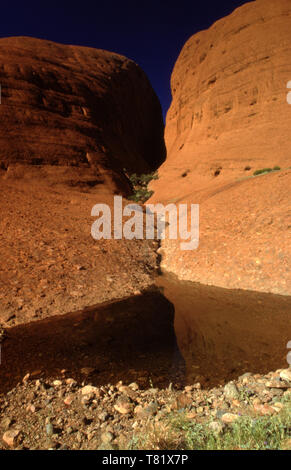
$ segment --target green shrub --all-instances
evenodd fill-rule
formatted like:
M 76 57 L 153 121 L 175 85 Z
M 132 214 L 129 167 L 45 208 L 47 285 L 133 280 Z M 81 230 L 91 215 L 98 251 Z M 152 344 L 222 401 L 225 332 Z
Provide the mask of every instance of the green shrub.
M 263 169 L 257 170 L 254 172 L 254 176 L 256 176 L 266 173 L 268 173 L 274 171 L 270 168 L 265 168 Z
M 255 176 L 257 176 L 263 174 L 269 173 L 275 171 L 280 171 L 281 169 L 281 167 L 277 166 L 272 167 L 274 168 L 266 168 L 258 170 L 257 170 L 252 174 Z
M 155 173 L 137 175 L 136 173 L 129 175 L 129 179 L 131 183 L 133 190 L 133 195 L 129 197 L 129 200 L 131 200 L 138 203 L 139 202 L 144 203 L 152 196 L 153 192 L 148 190 L 148 184 L 153 180 L 154 180 L 158 179 L 158 175 Z
M 154 193 L 153 191 L 149 191 L 146 189 L 141 189 L 143 190 L 139 190 L 133 195 L 128 197 L 129 200 L 139 203 L 140 202 L 145 203 Z
M 234 423 L 225 427 L 221 433 L 214 433 L 209 426 L 211 420 L 204 423 L 198 423 L 187 418 L 184 413 L 176 413 L 170 414 L 161 421 L 157 423 L 153 423 L 141 433 L 134 436 L 134 440 L 131 443 L 132 449 L 185 450 L 278 450 L 285 449 L 285 446 L 291 437 L 291 427 L 290 423 L 291 409 L 290 398 L 285 400 L 285 406 L 283 410 L 276 415 L 270 416 L 260 416 L 256 415 L 239 417 Z

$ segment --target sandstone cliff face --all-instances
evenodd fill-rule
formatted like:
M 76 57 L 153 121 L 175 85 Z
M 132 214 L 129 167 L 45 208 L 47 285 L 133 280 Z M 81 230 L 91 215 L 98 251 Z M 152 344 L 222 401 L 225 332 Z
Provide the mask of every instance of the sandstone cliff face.
M 88 48 L 62 45 L 47 41 L 24 37 L 0 39 L 0 80 L 2 88 L 2 103 L 0 109 L 0 165 L 3 170 L 13 168 L 15 163 L 43 164 L 89 168 L 102 179 L 106 173 L 119 184 L 122 179 L 120 172 L 123 168 L 142 172 L 157 167 L 162 161 L 165 155 L 163 139 L 163 124 L 160 104 L 145 74 L 134 62 L 120 55 L 105 51 Z
M 92 240 L 91 227 L 94 220 L 91 216 L 92 207 L 98 203 L 106 203 L 112 208 L 113 194 L 128 194 L 130 188 L 122 168 L 137 172 L 145 172 L 155 169 L 164 158 L 163 121 L 159 102 L 145 74 L 136 64 L 124 57 L 105 51 L 62 45 L 30 38 L 0 39 L 0 81 L 2 88 L 2 102 L 0 108 L 0 205 L 1 209 L 0 230 L 0 324 L 13 325 L 78 310 L 109 300 L 131 295 L 152 285 L 157 259 L 156 242 L 139 240 Z
M 173 202 L 184 201 L 201 204 L 200 247 L 196 252 L 182 253 L 177 243 L 169 241 L 164 243 L 163 266 L 183 278 L 228 287 L 237 287 L 284 293 L 290 293 L 290 189 L 291 143 L 290 138 L 291 106 L 287 104 L 287 84 L 291 79 L 291 3 L 287 0 L 258 0 L 241 6 L 229 16 L 216 22 L 209 30 L 200 32 L 189 39 L 182 51 L 175 66 L 171 80 L 173 100 L 167 116 L 165 136 L 167 149 L 167 159 L 159 170 L 160 178 L 151 185 L 155 193 L 151 201 Z M 279 174 L 271 174 L 255 178 L 251 177 L 256 170 L 277 165 L 283 169 Z

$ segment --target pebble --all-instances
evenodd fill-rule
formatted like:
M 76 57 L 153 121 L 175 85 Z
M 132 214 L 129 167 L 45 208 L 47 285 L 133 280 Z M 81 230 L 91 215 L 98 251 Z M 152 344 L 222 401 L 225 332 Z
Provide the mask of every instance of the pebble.
M 10 417 L 7 417 L 3 419 L 1 423 L 1 424 L 5 430 L 8 430 L 10 427 L 13 421 L 12 420 Z
M 54 433 L 54 429 L 52 424 L 51 423 L 47 423 L 46 426 L 46 432 L 47 436 L 52 436 Z
M 28 372 L 23 378 L 22 380 L 23 384 L 26 384 L 28 381 L 30 377 L 30 375 Z
M 232 413 L 226 413 L 222 415 L 221 419 L 223 423 L 227 424 L 231 424 L 236 421 L 239 417 L 240 416 Z
M 291 368 L 283 370 L 280 373 L 280 378 L 286 381 L 286 382 L 290 382 L 291 384 Z
M 73 400 L 73 396 L 68 396 L 64 399 L 64 403 L 66 406 L 70 406 L 72 404 Z
M 213 433 L 218 435 L 223 433 L 224 427 L 223 423 L 215 421 L 214 421 L 209 424 L 209 429 L 214 432 Z
M 0 423 L 3 436 L 2 448 L 19 448 L 20 443 L 23 448 L 51 448 L 86 449 L 99 448 L 111 450 L 121 445 L 120 436 L 131 439 L 133 434 L 138 435 L 143 429 L 143 425 L 149 422 L 154 426 L 158 422 L 163 424 L 169 413 L 173 410 L 195 423 L 208 423 L 209 429 L 213 434 L 222 434 L 227 425 L 234 423 L 240 416 L 239 410 L 245 415 L 273 416 L 288 406 L 281 402 L 281 398 L 291 396 L 291 388 L 287 380 L 290 369 L 282 370 L 258 377 L 248 375 L 237 381 L 208 390 L 201 391 L 200 384 L 184 386 L 177 390 L 176 385 L 171 389 L 162 390 L 155 388 L 140 390 L 135 382 L 125 386 L 121 381 L 114 385 L 107 385 L 95 387 L 84 382 L 81 387 L 74 379 L 68 379 L 49 381 L 37 380 L 21 383 L 14 389 L 5 395 L 1 406 L 6 416 Z M 251 400 L 240 400 L 240 390 L 242 390 L 242 381 L 248 379 L 249 385 L 245 389 Z M 19 413 L 11 407 L 17 396 Z M 14 429 L 14 425 L 25 430 L 25 434 Z M 45 411 L 48 414 L 45 423 L 41 425 Z M 35 414 L 25 413 L 25 410 Z M 209 423 L 210 415 L 213 421 Z M 59 438 L 62 433 L 62 442 Z M 271 383 L 272 387 L 266 385 Z
M 237 387 L 233 382 L 229 382 L 229 383 L 225 385 L 224 390 L 224 394 L 226 398 L 230 400 L 239 398 L 239 392 Z
M 3 436 L 3 440 L 8 447 L 12 448 L 16 447 L 18 443 L 18 439 L 20 435 L 20 430 L 9 430 L 5 432 Z
M 287 389 L 289 388 L 289 385 L 286 383 L 280 381 L 272 380 L 274 381 L 269 381 L 265 383 L 266 387 L 270 388 Z
M 108 444 L 112 442 L 114 438 L 113 434 L 110 432 L 105 432 L 101 434 L 101 440 L 103 444 Z
M 60 387 L 62 385 L 62 381 L 59 380 L 55 380 L 53 383 L 54 387 Z
M 98 388 L 90 385 L 86 385 L 81 389 L 81 393 L 83 396 L 88 395 L 98 395 Z
M 114 405 L 114 409 L 120 413 L 121 414 L 127 414 L 131 413 L 132 409 L 132 406 L 130 402 L 125 400 L 120 400 Z
M 130 388 L 134 391 L 138 391 L 139 389 L 139 387 L 137 383 L 134 382 L 130 384 L 129 387 Z
M 263 416 L 268 415 L 273 415 L 275 412 L 274 408 L 266 404 L 262 405 L 264 404 L 259 405 L 261 404 L 256 405 L 255 403 L 254 408 L 254 410 L 259 414 Z

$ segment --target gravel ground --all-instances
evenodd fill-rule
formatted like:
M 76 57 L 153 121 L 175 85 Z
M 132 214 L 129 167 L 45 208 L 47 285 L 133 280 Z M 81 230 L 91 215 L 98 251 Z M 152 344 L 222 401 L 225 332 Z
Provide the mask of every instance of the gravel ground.
M 164 389 L 152 388 L 142 388 L 136 383 L 125 384 L 121 382 L 100 386 L 92 386 L 89 379 L 80 383 L 69 377 L 64 370 L 58 378 L 42 379 L 32 379 L 28 374 L 11 390 L 5 394 L 0 395 L 0 449 L 53 449 L 92 450 L 129 449 L 137 436 L 152 423 L 162 423 L 171 413 L 184 412 L 187 420 L 197 423 L 211 422 L 213 433 L 222 432 L 243 416 L 274 416 L 283 410 L 291 396 L 291 368 L 263 375 L 246 373 L 237 380 L 215 388 L 204 390 L 199 383 L 177 389 L 170 386 Z

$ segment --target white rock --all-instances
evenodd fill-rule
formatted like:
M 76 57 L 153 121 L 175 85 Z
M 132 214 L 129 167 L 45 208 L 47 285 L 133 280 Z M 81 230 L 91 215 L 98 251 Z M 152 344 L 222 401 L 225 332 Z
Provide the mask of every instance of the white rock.
M 280 373 L 280 378 L 288 382 L 291 382 L 291 368 L 283 370 Z
M 97 387 L 91 386 L 92 385 L 88 385 L 86 386 L 81 389 L 81 393 L 84 397 L 84 395 L 89 395 L 94 394 L 95 396 L 98 392 L 98 391 Z

